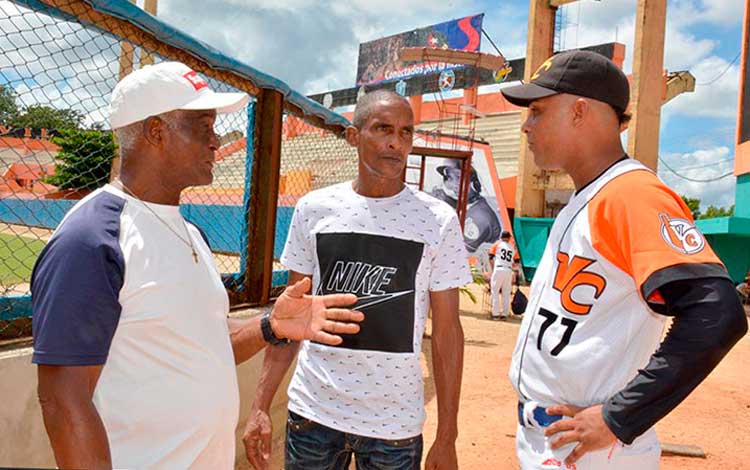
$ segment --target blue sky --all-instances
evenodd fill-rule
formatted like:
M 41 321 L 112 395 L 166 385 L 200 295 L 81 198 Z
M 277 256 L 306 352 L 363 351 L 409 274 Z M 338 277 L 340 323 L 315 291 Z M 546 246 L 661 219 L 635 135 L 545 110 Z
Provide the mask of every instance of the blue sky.
M 211 0 L 209 9 L 203 0 L 159 0 L 159 18 L 242 61 L 282 79 L 298 90 L 307 94 L 354 86 L 359 43 L 419 27 L 477 13 L 485 13 L 484 27 L 508 59 L 525 56 L 528 10 L 528 1 L 447 0 Z M 739 65 L 730 63 L 740 50 L 743 1 L 737 0 L 669 0 L 665 52 L 665 68 L 671 71 L 688 70 L 696 77 L 698 84 L 694 93 L 681 95 L 662 108 L 660 158 L 688 179 L 703 180 L 717 178 L 732 170 Z M 632 62 L 636 0 L 583 0 L 565 6 L 561 47 L 567 49 L 618 40 L 626 45 L 625 72 L 632 72 Z M 734 177 L 730 176 L 707 183 L 695 182 L 676 176 L 661 165 L 659 175 L 680 193 L 700 198 L 704 204 L 729 205 L 734 202 Z M 105 43 L 96 61 L 112 61 Z M 492 52 L 489 42 L 483 39 L 482 50 Z M 87 85 L 77 87 L 76 93 L 85 95 Z M 108 81 L 93 85 L 112 88 Z M 8 2 L 0 0 L 0 10 L 7 8 Z
M 354 86 L 359 43 L 418 27 L 481 12 L 485 13 L 484 27 L 507 58 L 524 57 L 528 14 L 528 1 L 457 0 L 438 2 L 431 0 L 327 0 L 312 2 L 305 0 L 226 0 L 215 3 L 207 14 L 198 0 L 160 0 L 159 16 L 211 44 L 263 70 L 276 75 L 306 94 Z M 665 67 L 671 71 L 690 70 L 698 81 L 695 93 L 680 96 L 662 108 L 661 158 L 679 173 L 696 180 L 712 179 L 732 170 L 739 66 L 728 66 L 739 50 L 741 40 L 742 2 L 738 0 L 669 0 L 665 52 Z M 619 40 L 626 45 L 625 71 L 632 72 L 632 62 L 636 0 L 584 0 L 564 6 L 563 49 Z M 704 204 L 729 205 L 734 202 L 734 176 L 707 183 L 692 182 L 674 175 L 662 165 L 658 174 L 680 193 L 700 198 Z M 716 78 L 728 67 L 728 71 L 711 85 L 700 85 Z M 482 50 L 491 51 L 491 45 L 483 39 Z

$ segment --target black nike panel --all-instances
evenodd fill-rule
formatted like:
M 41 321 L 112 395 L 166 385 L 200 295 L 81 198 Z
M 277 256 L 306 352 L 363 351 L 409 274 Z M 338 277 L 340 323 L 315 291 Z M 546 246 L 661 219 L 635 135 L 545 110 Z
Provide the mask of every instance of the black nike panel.
M 424 248 L 424 243 L 377 235 L 354 233 L 318 233 L 316 237 L 317 254 L 320 268 L 321 278 L 318 289 L 318 294 L 341 293 L 353 293 L 359 298 L 355 308 L 366 314 L 359 333 L 354 335 L 342 335 L 344 342 L 336 347 L 397 353 L 412 353 L 415 316 L 415 279 Z

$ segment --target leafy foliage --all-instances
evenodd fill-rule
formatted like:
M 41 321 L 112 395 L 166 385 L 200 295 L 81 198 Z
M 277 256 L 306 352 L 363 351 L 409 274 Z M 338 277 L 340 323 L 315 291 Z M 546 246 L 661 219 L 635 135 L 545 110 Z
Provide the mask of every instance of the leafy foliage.
M 62 189 L 85 190 L 94 190 L 109 180 L 111 162 L 115 156 L 115 144 L 112 133 L 99 130 L 63 129 L 58 137 L 53 138 L 53 142 L 60 147 L 55 168 L 55 174 L 46 178 L 45 182 L 52 184 Z

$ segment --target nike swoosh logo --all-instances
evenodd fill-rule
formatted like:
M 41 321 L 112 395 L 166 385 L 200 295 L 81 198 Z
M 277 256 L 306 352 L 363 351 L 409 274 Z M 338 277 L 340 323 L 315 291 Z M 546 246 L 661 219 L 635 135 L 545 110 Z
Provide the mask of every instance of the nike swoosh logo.
M 400 292 L 384 294 L 380 295 L 375 295 L 364 297 L 358 297 L 357 302 L 352 308 L 353 309 L 361 310 L 368 307 L 383 303 L 414 292 L 414 290 L 409 290 Z

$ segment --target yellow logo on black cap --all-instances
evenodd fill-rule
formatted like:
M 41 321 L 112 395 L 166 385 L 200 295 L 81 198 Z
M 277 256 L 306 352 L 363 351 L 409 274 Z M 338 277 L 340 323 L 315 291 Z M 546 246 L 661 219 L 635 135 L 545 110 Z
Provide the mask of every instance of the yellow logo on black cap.
M 553 56 L 549 58 L 543 63 L 539 67 L 531 78 L 531 82 L 532 81 L 536 79 L 539 78 L 540 74 L 542 70 L 547 71 L 551 68 L 553 59 L 556 57 L 554 56 Z

